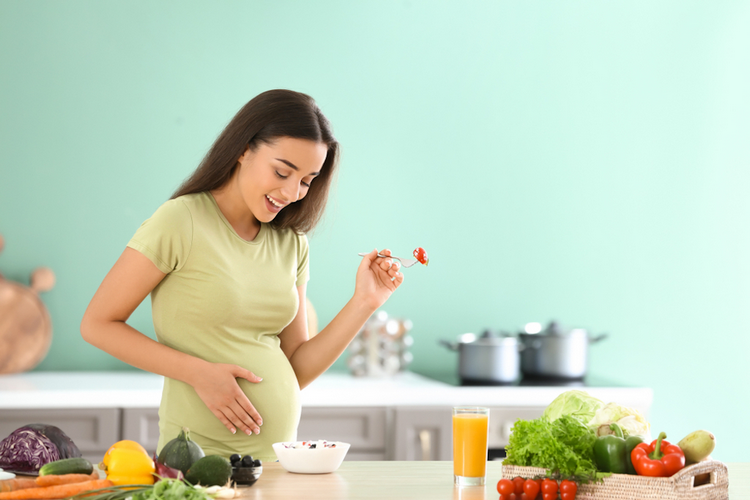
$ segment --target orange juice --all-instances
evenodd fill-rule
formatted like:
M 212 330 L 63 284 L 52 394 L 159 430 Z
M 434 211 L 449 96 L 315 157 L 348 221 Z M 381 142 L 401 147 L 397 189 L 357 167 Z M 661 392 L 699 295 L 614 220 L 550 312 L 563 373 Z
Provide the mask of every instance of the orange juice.
M 485 477 L 487 454 L 488 424 L 488 415 L 479 413 L 459 413 L 453 415 L 453 452 L 454 472 L 455 476 L 470 477 Z

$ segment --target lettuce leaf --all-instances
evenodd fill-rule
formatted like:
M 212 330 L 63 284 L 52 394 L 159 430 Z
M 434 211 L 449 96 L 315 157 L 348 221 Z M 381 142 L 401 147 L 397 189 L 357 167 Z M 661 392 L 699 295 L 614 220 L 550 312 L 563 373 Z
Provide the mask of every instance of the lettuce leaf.
M 518 420 L 514 423 L 506 450 L 505 464 L 511 465 L 541 467 L 553 472 L 559 471 L 560 475 L 594 479 L 597 472 L 593 454 L 593 445 L 597 438 L 594 431 L 573 415 L 563 415 L 552 421 L 543 416 L 535 420 Z

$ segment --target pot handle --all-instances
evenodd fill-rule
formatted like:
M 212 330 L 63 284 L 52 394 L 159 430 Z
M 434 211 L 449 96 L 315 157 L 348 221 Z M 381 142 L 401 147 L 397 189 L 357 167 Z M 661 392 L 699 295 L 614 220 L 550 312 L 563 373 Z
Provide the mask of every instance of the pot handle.
M 603 333 L 593 337 L 589 337 L 589 343 L 592 344 L 600 341 L 608 337 L 608 333 Z
M 442 339 L 438 341 L 438 343 L 444 346 L 453 351 L 458 351 L 459 349 L 458 343 L 446 341 L 447 340 L 442 340 Z

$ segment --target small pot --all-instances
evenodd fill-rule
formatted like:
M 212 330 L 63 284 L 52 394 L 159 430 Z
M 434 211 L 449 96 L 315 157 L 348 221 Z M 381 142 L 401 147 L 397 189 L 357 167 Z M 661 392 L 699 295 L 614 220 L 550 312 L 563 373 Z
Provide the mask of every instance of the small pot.
M 527 333 L 519 333 L 519 339 L 524 348 L 521 357 L 521 371 L 524 376 L 539 377 L 568 380 L 582 379 L 586 376 L 588 365 L 588 345 L 607 338 L 607 333 L 592 337 L 586 330 L 578 328 L 565 331 L 559 328 L 556 323 L 552 322 L 545 331 L 533 334 Z
M 457 342 L 449 342 L 441 339 L 439 343 L 459 353 L 458 370 L 462 385 L 495 385 L 512 384 L 518 380 L 520 372 L 520 359 L 519 350 L 521 349 L 517 337 L 499 336 L 487 330 L 480 338 L 472 333 L 462 334 Z

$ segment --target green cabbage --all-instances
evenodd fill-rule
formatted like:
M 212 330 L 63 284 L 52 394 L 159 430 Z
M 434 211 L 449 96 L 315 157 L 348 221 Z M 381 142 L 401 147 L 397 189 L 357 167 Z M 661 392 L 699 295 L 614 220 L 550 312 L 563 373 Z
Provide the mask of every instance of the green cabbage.
M 581 390 L 570 390 L 561 394 L 551 402 L 549 406 L 543 411 L 543 416 L 551 422 L 565 415 L 570 415 L 576 417 L 583 422 L 587 423 L 593 419 L 597 411 L 604 407 L 604 403 L 598 399 Z

